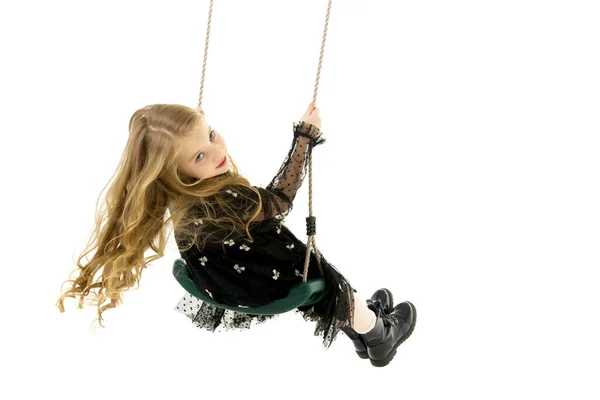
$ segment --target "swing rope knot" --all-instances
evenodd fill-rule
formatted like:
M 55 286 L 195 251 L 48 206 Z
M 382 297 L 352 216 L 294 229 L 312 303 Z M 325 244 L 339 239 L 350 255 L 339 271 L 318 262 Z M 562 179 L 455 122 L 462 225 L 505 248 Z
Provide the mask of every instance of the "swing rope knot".
M 307 236 L 312 236 L 316 235 L 316 218 L 315 216 L 311 216 L 306 218 L 307 230 Z

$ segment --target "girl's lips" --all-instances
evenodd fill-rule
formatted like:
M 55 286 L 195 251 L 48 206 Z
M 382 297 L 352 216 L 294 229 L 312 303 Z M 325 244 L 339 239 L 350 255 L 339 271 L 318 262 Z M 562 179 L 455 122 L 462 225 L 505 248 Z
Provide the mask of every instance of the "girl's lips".
M 225 156 L 223 160 L 217 167 L 218 168 L 220 168 L 224 166 L 227 160 L 227 156 Z

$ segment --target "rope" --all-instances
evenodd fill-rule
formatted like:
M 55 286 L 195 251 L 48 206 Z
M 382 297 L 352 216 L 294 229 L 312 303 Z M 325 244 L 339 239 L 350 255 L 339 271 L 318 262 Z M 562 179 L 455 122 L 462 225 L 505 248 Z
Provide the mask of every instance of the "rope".
M 321 47 L 314 92 L 313 97 L 313 103 L 316 103 L 317 96 L 323 57 L 330 15 L 332 0 L 328 0 L 328 7 L 327 9 Z M 313 229 L 313 233 L 308 236 L 305 264 L 304 265 L 303 280 L 304 284 L 307 280 L 307 276 L 310 259 L 311 244 L 314 249 L 318 265 L 322 277 L 324 275 L 321 264 L 321 256 L 317 248 L 315 239 L 316 229 Z M 308 166 L 309 172 L 309 217 L 307 221 L 313 216 L 312 205 L 312 157 L 310 157 Z
M 328 6 L 326 14 L 325 23 L 322 40 L 313 97 L 313 103 L 316 103 L 321 70 L 329 22 L 332 0 L 328 0 Z M 198 106 L 201 110 L 203 95 L 204 83 L 210 35 L 210 31 L 212 19 L 213 0 L 210 0 L 204 54 L 199 97 Z M 321 265 L 321 257 L 316 245 L 315 235 L 317 230 L 314 227 L 308 237 L 307 244 L 306 256 L 303 275 L 303 282 L 306 283 L 310 258 L 311 246 L 314 248 L 314 252 L 317 258 L 317 264 L 323 277 L 323 271 Z M 310 157 L 308 166 L 309 174 L 309 216 L 306 221 L 312 218 L 314 223 L 312 204 L 312 157 Z
M 325 46 L 330 14 L 332 2 L 332 0 L 328 0 L 328 7 L 327 9 L 325 23 L 321 47 L 319 60 L 315 85 L 313 98 L 313 102 L 316 103 L 317 96 L 321 70 L 324 51 Z
M 203 96 L 204 84 L 207 60 L 209 40 L 210 38 L 210 31 L 212 18 L 213 0 L 210 0 L 209 11 L 205 41 L 204 55 L 202 73 L 201 78 L 200 91 L 198 103 L 198 108 L 201 109 Z

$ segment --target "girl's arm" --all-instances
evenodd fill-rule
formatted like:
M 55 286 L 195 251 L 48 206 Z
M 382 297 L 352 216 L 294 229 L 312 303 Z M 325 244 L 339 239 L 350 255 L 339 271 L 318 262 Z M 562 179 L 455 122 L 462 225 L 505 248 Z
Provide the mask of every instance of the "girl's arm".
M 301 186 L 305 177 L 309 160 L 311 156 L 312 148 L 317 145 L 325 142 L 325 139 L 320 137 L 321 133 L 319 129 L 313 125 L 303 121 L 294 125 L 294 137 L 291 148 L 279 170 L 270 183 L 265 189 L 258 188 L 261 194 L 263 205 L 260 213 L 254 221 L 259 221 L 269 219 L 274 217 L 281 219 L 287 215 L 291 211 L 296 194 L 298 190 Z

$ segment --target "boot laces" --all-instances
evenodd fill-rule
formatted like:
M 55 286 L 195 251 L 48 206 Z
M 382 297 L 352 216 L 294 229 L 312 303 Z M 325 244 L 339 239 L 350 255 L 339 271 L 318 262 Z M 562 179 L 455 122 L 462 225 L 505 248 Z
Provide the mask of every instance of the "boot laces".
M 377 314 L 382 320 L 385 326 L 391 326 L 393 323 L 400 324 L 403 319 L 400 315 L 394 313 L 388 314 L 385 312 L 383 303 L 379 299 L 375 300 L 368 299 L 367 303 L 371 305 L 375 308 Z
M 406 319 L 402 316 L 396 313 L 392 312 L 392 313 L 383 315 L 383 321 L 385 325 L 390 326 L 394 324 L 399 325 L 400 325 L 404 322 L 406 322 Z
M 374 300 L 368 299 L 367 302 L 367 304 L 369 304 L 373 306 L 380 311 L 381 311 L 382 314 L 384 314 L 384 310 L 383 303 L 382 304 L 381 300 Z
M 407 321 L 402 315 L 393 312 L 388 314 L 384 312 L 384 306 L 380 299 L 375 300 L 367 299 L 367 303 L 372 305 L 376 309 L 376 313 L 382 320 L 384 324 L 389 327 L 395 324 L 399 325 Z

